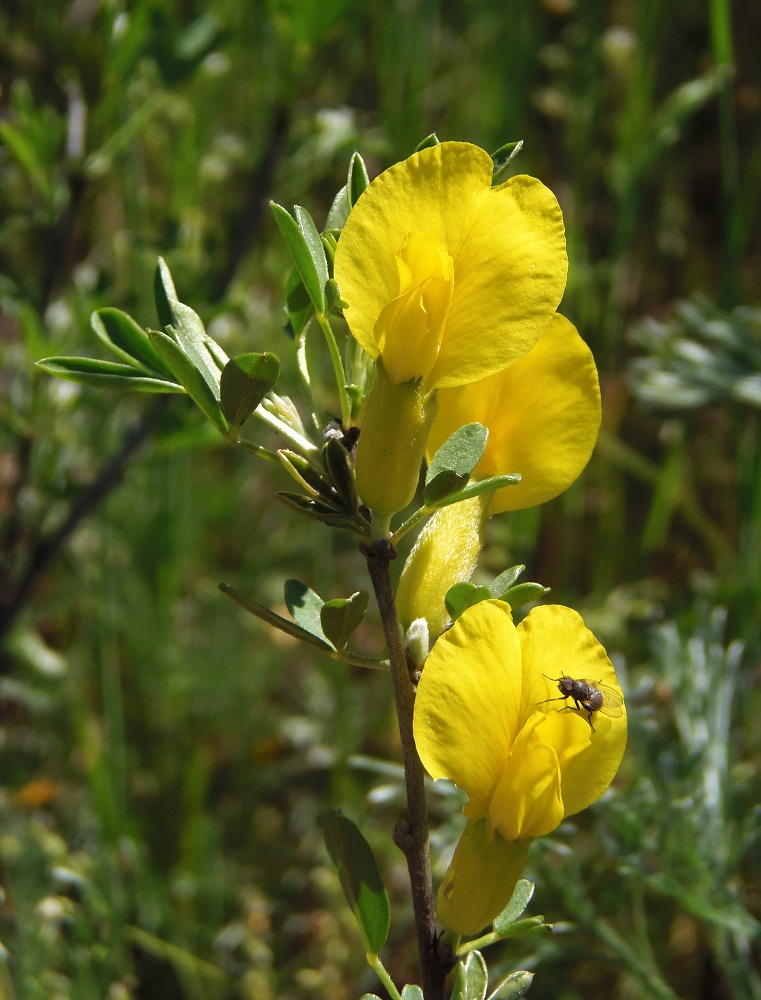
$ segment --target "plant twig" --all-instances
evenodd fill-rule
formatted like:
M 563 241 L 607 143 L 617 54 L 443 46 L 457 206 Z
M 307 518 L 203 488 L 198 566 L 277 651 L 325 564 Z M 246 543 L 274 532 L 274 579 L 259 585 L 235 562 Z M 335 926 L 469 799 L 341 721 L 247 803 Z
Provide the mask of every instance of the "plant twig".
M 393 981 L 377 955 L 369 954 L 366 957 L 369 964 L 383 984 L 392 1000 L 401 1000 L 401 997 Z
M 416 749 L 413 734 L 414 689 L 410 678 L 403 642 L 403 635 L 394 600 L 388 564 L 397 555 L 387 539 L 379 539 L 370 544 L 362 543 L 361 548 L 367 559 L 368 568 L 379 608 L 390 660 L 404 766 L 409 820 L 398 822 L 394 832 L 394 841 L 405 854 L 409 873 L 418 944 L 424 1000 L 444 1000 L 445 979 L 454 962 L 448 948 L 441 940 L 437 932 L 433 897 L 430 858 L 428 824 L 424 784 L 424 771 Z

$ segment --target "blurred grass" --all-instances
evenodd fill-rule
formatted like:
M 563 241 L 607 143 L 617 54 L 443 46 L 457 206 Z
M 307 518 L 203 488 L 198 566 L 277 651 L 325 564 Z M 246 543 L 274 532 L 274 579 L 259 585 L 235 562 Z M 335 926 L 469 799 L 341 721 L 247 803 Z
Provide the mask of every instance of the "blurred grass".
M 574 924 L 547 942 L 505 944 L 494 958 L 501 969 L 536 967 L 532 997 L 758 998 L 759 738 L 761 456 L 757 406 L 729 392 L 693 405 L 638 394 L 634 353 L 661 379 L 675 373 L 669 345 L 716 343 L 717 322 L 741 338 L 732 378 L 758 376 L 757 334 L 733 308 L 759 305 L 761 150 L 761 13 L 752 5 L 647 0 L 441 3 L 415 0 L 372 6 L 349 0 L 187 3 L 59 1 L 0 10 L 0 380 L 0 609 L 6 609 L 39 549 L 140 422 L 151 439 L 47 568 L 5 631 L 0 660 L 0 998 L 347 998 L 373 988 L 321 843 L 321 814 L 337 805 L 362 824 L 378 853 L 396 906 L 387 964 L 401 982 L 415 969 L 403 865 L 388 836 L 401 805 L 393 722 L 385 677 L 352 673 L 266 632 L 218 593 L 220 580 L 278 608 L 284 578 L 297 576 L 330 598 L 362 587 L 361 563 L 350 539 L 296 521 L 269 502 L 280 474 L 222 450 L 180 399 L 162 408 L 56 383 L 31 368 L 40 356 L 90 351 L 89 314 L 107 303 L 153 324 L 152 275 L 158 253 L 168 258 L 180 292 L 230 350 L 289 350 L 280 329 L 286 255 L 267 216 L 266 199 L 304 202 L 321 222 L 356 146 L 374 171 L 404 156 L 429 132 L 495 147 L 521 137 L 526 143 L 515 166 L 550 183 L 564 206 L 572 271 L 563 308 L 595 350 L 603 378 L 605 430 L 584 479 L 551 505 L 491 523 L 487 574 L 519 560 L 562 601 L 576 602 L 625 671 L 632 710 L 632 742 L 617 791 L 531 856 L 538 903 L 548 920 Z M 458 821 L 451 799 L 434 796 L 437 847 L 452 846 Z M 679 372 L 688 391 L 699 389 L 724 355 Z M 646 345 L 628 334 L 647 315 L 662 323 Z M 361 637 L 368 651 L 379 649 L 380 634 L 369 625 Z M 677 305 L 700 292 L 708 306 Z

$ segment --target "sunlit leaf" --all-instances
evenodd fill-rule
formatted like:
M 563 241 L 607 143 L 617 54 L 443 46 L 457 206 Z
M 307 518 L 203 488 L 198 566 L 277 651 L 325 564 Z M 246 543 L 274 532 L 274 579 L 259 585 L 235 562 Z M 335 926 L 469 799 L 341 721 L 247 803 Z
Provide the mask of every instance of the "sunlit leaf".
M 530 880 L 520 879 L 516 884 L 511 898 L 506 907 L 493 922 L 495 933 L 500 934 L 522 915 L 534 894 L 535 886 Z
M 444 442 L 434 455 L 427 471 L 424 498 L 427 504 L 435 503 L 455 490 L 459 489 L 467 483 L 471 473 L 482 457 L 488 437 L 488 429 L 479 423 L 471 423 L 458 429 Z
M 295 622 L 301 627 L 317 637 L 324 642 L 330 644 L 330 641 L 324 633 L 321 621 L 321 611 L 324 603 L 321 597 L 304 583 L 295 579 L 287 579 L 284 586 L 284 597 L 285 603 Z
M 154 279 L 154 297 L 158 320 L 164 329 L 174 325 L 176 321 L 174 307 L 179 301 L 170 270 L 163 258 L 159 257 Z
M 515 585 L 518 578 L 525 569 L 525 565 L 518 564 L 504 571 L 494 580 L 490 586 L 492 596 L 497 599 L 502 599 L 504 593 Z
M 49 357 L 36 362 L 37 366 L 48 373 L 62 379 L 93 387 L 154 393 L 185 393 L 185 389 L 176 383 L 167 381 L 158 377 L 154 378 L 129 365 L 87 358 L 63 357 Z
M 502 594 L 500 599 L 509 604 L 513 609 L 521 607 L 526 604 L 538 600 L 550 591 L 550 589 L 540 584 L 527 581 L 510 588 Z
M 329 276 L 325 252 L 317 230 L 309 214 L 298 205 L 294 210 L 295 218 L 278 204 L 272 202 L 271 207 L 275 220 L 288 247 L 301 280 L 316 310 L 321 313 L 325 312 L 326 303 L 324 289 Z
M 475 950 L 468 953 L 464 960 L 459 963 L 456 969 L 453 988 L 450 1000 L 481 1000 L 485 997 L 488 983 L 488 975 L 486 963 L 480 951 Z
M 492 592 L 488 586 L 477 586 L 465 580 L 452 586 L 448 591 L 445 597 L 445 603 L 448 614 L 454 623 L 467 609 L 482 601 L 492 599 Z
M 116 308 L 104 308 L 91 313 L 91 327 L 102 342 L 126 362 L 144 368 L 149 374 L 154 373 L 171 376 L 171 371 L 165 364 L 151 343 L 146 332 L 126 313 Z
M 149 330 L 148 334 L 151 342 L 163 360 L 202 412 L 224 433 L 228 430 L 227 422 L 218 403 L 207 382 L 191 361 L 172 338 L 158 331 Z
M 437 133 L 431 133 L 417 144 L 415 151 L 415 153 L 427 148 L 441 144 L 436 134 Z
M 494 163 L 494 171 L 491 183 L 495 186 L 503 182 L 507 177 L 507 169 L 514 158 L 521 150 L 524 144 L 522 139 L 518 141 L 507 143 L 491 154 L 492 159 Z
M 508 976 L 502 982 L 490 996 L 488 1000 L 518 1000 L 525 995 L 530 987 L 534 977 L 533 973 L 526 971 L 518 971 Z

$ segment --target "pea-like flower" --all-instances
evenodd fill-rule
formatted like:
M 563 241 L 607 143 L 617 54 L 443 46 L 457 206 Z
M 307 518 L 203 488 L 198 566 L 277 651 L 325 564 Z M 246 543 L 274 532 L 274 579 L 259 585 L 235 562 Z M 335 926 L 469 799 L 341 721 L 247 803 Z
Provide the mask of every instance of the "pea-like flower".
M 447 142 L 424 149 L 383 172 L 372 182 L 351 211 L 340 237 L 335 258 L 335 277 L 347 304 L 344 314 L 353 336 L 374 359 L 380 358 L 392 384 L 421 378 L 426 392 L 440 387 L 463 385 L 503 369 L 528 352 L 544 332 L 561 299 L 566 282 L 567 262 L 562 214 L 553 193 L 538 180 L 522 174 L 492 188 L 493 161 L 483 149 L 467 143 Z
M 554 830 L 564 818 L 587 807 L 604 793 L 618 770 L 626 744 L 627 724 L 622 692 L 606 652 L 575 611 L 558 605 L 534 608 L 516 628 L 507 603 L 488 600 L 468 610 L 435 644 L 422 672 L 415 703 L 414 734 L 420 758 L 432 778 L 448 777 L 469 796 L 463 811 L 468 821 L 438 895 L 437 912 L 445 925 L 458 933 L 476 934 L 505 907 L 525 863 L 531 841 Z M 563 677 L 586 682 L 596 693 L 585 705 L 564 697 L 556 680 Z

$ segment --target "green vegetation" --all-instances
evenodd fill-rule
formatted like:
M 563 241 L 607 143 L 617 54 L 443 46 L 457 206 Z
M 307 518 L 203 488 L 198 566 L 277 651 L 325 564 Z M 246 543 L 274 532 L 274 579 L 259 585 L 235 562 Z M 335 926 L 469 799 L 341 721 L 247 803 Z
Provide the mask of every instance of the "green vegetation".
M 630 744 L 616 786 L 602 801 L 533 848 L 526 875 L 538 884 L 527 918 L 541 912 L 557 933 L 507 939 L 490 949 L 493 981 L 517 968 L 534 971 L 531 997 L 594 1000 L 608 997 L 761 1000 L 758 672 L 761 653 L 761 127 L 760 17 L 751 4 L 581 0 L 360 3 L 356 0 L 61 2 L 4 5 L 0 20 L 0 1000 L 308 1000 L 350 1000 L 377 988 L 322 840 L 323 819 L 338 804 L 368 835 L 391 895 L 392 925 L 383 960 L 397 983 L 412 980 L 417 959 L 402 856 L 390 840 L 404 798 L 388 677 L 346 665 L 270 630 L 219 593 L 220 581 L 286 614 L 281 580 L 298 576 L 329 600 L 361 589 L 363 564 L 352 536 L 303 521 L 270 499 L 289 484 L 281 468 L 232 450 L 186 399 L 93 390 L 49 378 L 34 361 L 92 352 L 91 313 L 115 305 L 146 326 L 158 325 L 151 292 L 157 257 L 168 260 L 181 300 L 192 305 L 230 355 L 274 351 L 283 361 L 282 386 L 297 382 L 296 360 L 284 328 L 288 253 L 266 202 L 304 203 L 322 226 L 356 148 L 374 173 L 410 153 L 429 132 L 493 149 L 524 140 L 508 170 L 536 174 L 556 192 L 564 209 L 571 267 L 563 309 L 595 351 L 603 384 L 604 429 L 591 464 L 574 488 L 544 507 L 494 518 L 478 586 L 516 562 L 583 612 L 624 678 L 630 713 Z M 437 858 L 460 835 L 449 787 L 430 795 Z M 362 654 L 381 656 L 383 636 L 371 609 L 356 638 Z

